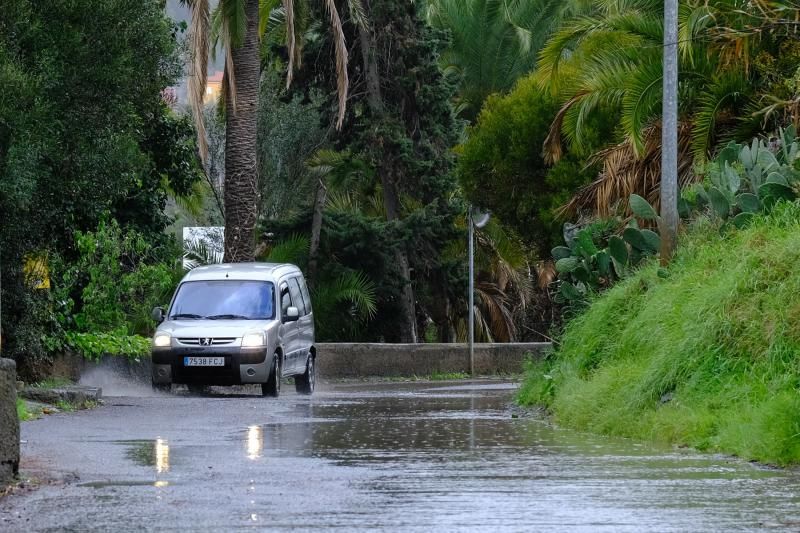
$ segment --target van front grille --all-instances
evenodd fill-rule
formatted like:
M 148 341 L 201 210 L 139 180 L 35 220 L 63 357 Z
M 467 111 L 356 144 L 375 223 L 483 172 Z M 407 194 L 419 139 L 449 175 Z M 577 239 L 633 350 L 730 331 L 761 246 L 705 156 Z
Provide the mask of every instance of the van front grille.
M 177 339 L 180 344 L 192 346 L 218 346 L 232 344 L 235 340 L 235 338 L 221 338 L 204 337 L 200 338 L 179 338 Z

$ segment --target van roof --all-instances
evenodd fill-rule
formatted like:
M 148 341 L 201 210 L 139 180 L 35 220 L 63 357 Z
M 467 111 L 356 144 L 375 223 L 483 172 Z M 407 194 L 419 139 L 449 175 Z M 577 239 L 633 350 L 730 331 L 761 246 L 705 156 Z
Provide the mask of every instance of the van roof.
M 300 269 L 294 265 L 286 263 L 225 263 L 221 264 L 206 265 L 194 268 L 184 276 L 183 281 L 200 280 L 237 279 L 250 280 L 258 280 L 273 281 L 286 274 L 295 273 L 300 273 Z

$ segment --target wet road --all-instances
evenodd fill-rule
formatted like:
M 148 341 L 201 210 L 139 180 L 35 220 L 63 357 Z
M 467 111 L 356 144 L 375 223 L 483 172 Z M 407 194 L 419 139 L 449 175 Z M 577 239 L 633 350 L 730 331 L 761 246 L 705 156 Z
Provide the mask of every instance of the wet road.
M 493 382 L 335 385 L 308 398 L 286 390 L 278 400 L 243 395 L 229 396 L 111 397 L 97 410 L 55 415 L 22 425 L 24 468 L 29 472 L 46 471 L 68 481 L 0 499 L 0 531 L 174 531 L 229 531 L 234 529 L 416 531 L 671 531 L 800 530 L 800 474 L 758 467 L 728 458 L 654 447 L 556 429 L 536 418 L 512 418 L 513 384 Z

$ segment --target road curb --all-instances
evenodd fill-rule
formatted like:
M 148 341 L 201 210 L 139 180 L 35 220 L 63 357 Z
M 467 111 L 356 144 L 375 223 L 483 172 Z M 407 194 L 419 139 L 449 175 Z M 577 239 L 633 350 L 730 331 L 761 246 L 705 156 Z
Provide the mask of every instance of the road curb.
M 69 386 L 49 389 L 36 387 L 26 387 L 18 394 L 23 398 L 33 401 L 54 405 L 63 402 L 79 407 L 98 402 L 102 399 L 102 389 L 97 387 Z

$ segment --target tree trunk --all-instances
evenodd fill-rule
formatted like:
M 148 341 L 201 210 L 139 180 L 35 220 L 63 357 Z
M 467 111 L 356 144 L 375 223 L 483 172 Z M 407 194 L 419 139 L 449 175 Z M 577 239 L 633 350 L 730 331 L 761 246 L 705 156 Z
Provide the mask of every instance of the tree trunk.
M 411 270 L 408 259 L 407 251 L 402 247 L 395 252 L 395 259 L 400 272 L 402 286 L 401 299 L 401 316 L 399 341 L 405 343 L 414 343 L 418 342 L 414 292 L 411 277 Z M 380 80 L 375 50 L 374 39 L 370 31 L 359 25 L 359 38 L 362 55 L 363 66 L 366 77 L 367 93 L 367 101 L 371 112 L 377 120 L 384 116 L 384 106 L 380 91 Z M 399 219 L 400 211 L 400 205 L 396 182 L 392 173 L 393 161 L 388 157 L 379 159 L 377 171 L 380 176 L 384 199 L 387 220 L 392 221 Z
M 311 231 L 311 237 L 307 277 L 310 286 L 314 287 L 317 280 L 318 255 L 323 218 L 323 214 L 327 195 L 327 189 L 321 179 L 318 182 L 316 189 Z
M 242 46 L 233 48 L 231 52 L 234 68 L 235 98 L 226 98 L 225 186 L 224 191 L 225 217 L 225 249 L 224 258 L 226 262 L 246 262 L 254 260 L 258 197 L 256 159 L 256 113 L 260 72 L 259 38 L 258 34 L 259 14 L 259 0 L 245 0 L 245 11 L 247 19 L 246 35 Z

